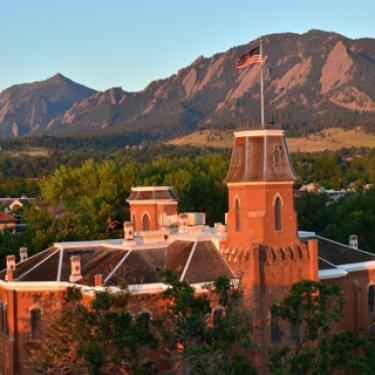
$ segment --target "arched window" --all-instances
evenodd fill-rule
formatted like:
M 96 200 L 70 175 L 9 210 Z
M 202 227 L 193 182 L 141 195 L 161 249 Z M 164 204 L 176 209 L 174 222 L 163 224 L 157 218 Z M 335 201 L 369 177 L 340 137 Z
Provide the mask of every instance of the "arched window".
M 40 333 L 41 329 L 42 316 L 41 311 L 39 308 L 35 308 L 30 311 L 30 316 L 31 334 L 33 339 L 37 338 L 39 333 Z
M 5 311 L 4 306 L 2 302 L 0 302 L 0 331 L 3 332 L 5 331 Z
M 212 316 L 212 320 L 214 325 L 217 325 L 224 316 L 225 312 L 224 308 L 220 306 L 213 310 Z
M 274 215 L 275 217 L 275 230 L 277 231 L 281 231 L 282 229 L 281 210 L 281 201 L 280 197 L 277 197 L 275 201 L 274 209 L 275 211 Z
M 290 329 L 291 327 L 291 338 L 293 342 L 299 343 L 301 338 L 300 329 L 300 325 L 295 323 L 292 323 Z
M 279 343 L 281 340 L 281 330 L 277 317 L 273 314 L 271 312 L 271 342 L 274 343 Z
M 374 313 L 375 311 L 375 285 L 370 285 L 368 288 L 368 312 L 370 313 Z
M 136 319 L 137 323 L 144 329 L 148 331 L 150 327 L 151 314 L 147 311 L 141 311 L 138 315 Z
M 236 198 L 235 203 L 235 229 L 238 233 L 240 230 L 240 206 L 238 198 Z
M 143 216 L 143 220 L 142 218 L 143 224 L 143 231 L 147 231 L 150 230 L 150 219 L 148 214 L 146 212 Z

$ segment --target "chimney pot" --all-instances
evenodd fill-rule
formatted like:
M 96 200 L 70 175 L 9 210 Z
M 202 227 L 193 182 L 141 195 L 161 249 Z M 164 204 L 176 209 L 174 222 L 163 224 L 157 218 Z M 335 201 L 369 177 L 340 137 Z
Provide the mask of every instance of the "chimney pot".
M 128 222 L 124 222 L 123 226 L 124 230 L 124 240 L 127 241 L 133 241 L 134 239 L 134 223 L 127 221 Z
M 27 259 L 28 257 L 28 251 L 27 247 L 22 247 L 19 249 L 20 255 L 20 262 L 21 262 Z
M 349 236 L 349 246 L 352 247 L 356 249 L 358 249 L 358 235 L 353 234 Z
M 16 259 L 15 255 L 8 255 L 6 258 L 6 275 L 5 277 L 6 281 L 13 281 L 14 279 L 14 272 L 16 268 Z
M 103 275 L 101 274 L 96 274 L 94 277 L 94 283 L 95 287 L 102 287 L 103 285 Z
M 78 255 L 72 255 L 70 258 L 71 266 L 71 270 L 69 278 L 70 283 L 71 282 L 76 282 L 81 279 L 82 279 L 81 268 L 81 257 Z

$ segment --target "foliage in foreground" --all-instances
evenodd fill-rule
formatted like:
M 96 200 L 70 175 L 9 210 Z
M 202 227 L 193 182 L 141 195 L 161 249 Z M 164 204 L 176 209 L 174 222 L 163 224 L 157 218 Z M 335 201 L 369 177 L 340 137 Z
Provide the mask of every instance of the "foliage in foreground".
M 250 375 L 255 374 L 252 362 L 252 344 L 251 333 L 252 327 L 249 313 L 241 309 L 242 294 L 239 288 L 233 286 L 227 277 L 219 277 L 209 288 L 211 295 L 195 293 L 193 288 L 187 283 L 178 281 L 174 275 L 168 271 L 163 273 L 163 281 L 170 286 L 164 293 L 164 297 L 168 303 L 168 311 L 162 322 L 162 339 L 170 353 L 174 369 L 171 374 L 182 375 Z M 218 303 L 220 307 L 214 309 L 209 297 Z
M 149 361 L 142 359 L 142 351 L 146 351 L 148 347 L 154 348 L 156 344 L 154 338 L 149 328 L 147 317 L 141 314 L 134 318 L 127 308 L 129 300 L 129 294 L 125 288 L 116 293 L 110 293 L 106 291 L 97 292 L 94 298 L 88 306 L 83 303 L 81 290 L 77 288 L 68 288 L 67 293 L 60 317 L 49 328 L 40 346 L 30 352 L 34 370 L 41 374 L 66 375 L 71 374 L 110 375 L 114 374 L 135 375 L 154 375 L 157 371 L 153 364 Z
M 327 285 L 314 281 L 305 280 L 293 285 L 287 297 L 270 308 L 273 316 L 284 329 L 283 331 L 286 337 L 288 328 L 291 333 L 293 344 L 280 343 L 272 348 L 269 353 L 270 357 L 269 368 L 272 374 L 277 375 L 329 375 L 339 370 L 349 373 L 368 375 L 375 374 L 375 360 L 372 353 L 375 348 L 374 338 L 366 338 L 354 333 L 346 331 L 338 331 L 332 332 L 332 327 L 338 327 L 343 317 L 343 300 L 341 287 L 333 285 Z
M 149 320 L 149 316 L 140 313 L 135 319 L 128 309 L 131 296 L 125 288 L 119 293 L 98 292 L 88 306 L 83 303 L 80 289 L 69 287 L 60 317 L 47 330 L 41 343 L 31 354 L 35 371 L 42 374 L 61 375 L 107 375 L 111 374 L 140 375 L 168 374 L 173 375 L 256 375 L 253 362 L 255 348 L 261 349 L 252 339 L 252 328 L 249 312 L 243 309 L 241 288 L 233 286 L 227 277 L 220 277 L 211 285 L 207 285 L 208 293 L 195 293 L 194 289 L 185 282 L 180 282 L 170 271 L 162 271 L 161 278 L 169 286 L 162 296 L 165 300 L 167 309 L 162 315 Z M 343 313 L 342 291 L 339 287 L 314 281 L 305 280 L 295 284 L 285 298 L 271 307 L 271 313 L 281 329 L 281 340 L 269 350 L 268 370 L 274 375 L 330 375 L 338 371 L 344 374 L 370 375 L 375 373 L 375 336 L 366 337 L 339 329 Z

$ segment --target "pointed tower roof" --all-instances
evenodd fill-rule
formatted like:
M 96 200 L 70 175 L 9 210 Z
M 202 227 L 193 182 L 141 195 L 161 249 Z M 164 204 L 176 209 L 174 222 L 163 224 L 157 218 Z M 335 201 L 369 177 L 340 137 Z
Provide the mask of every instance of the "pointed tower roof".
M 270 181 L 293 181 L 297 178 L 292 166 L 285 139 L 285 135 L 283 130 L 270 130 L 261 129 L 257 130 L 247 130 L 234 133 L 234 141 L 230 166 L 225 182 L 230 183 L 257 182 Z

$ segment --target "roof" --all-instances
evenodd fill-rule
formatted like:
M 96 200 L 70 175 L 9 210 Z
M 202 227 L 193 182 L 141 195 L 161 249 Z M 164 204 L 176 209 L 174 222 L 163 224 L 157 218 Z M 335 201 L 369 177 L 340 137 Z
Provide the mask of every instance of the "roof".
M 375 254 L 370 253 L 338 242 L 315 234 L 314 232 L 299 232 L 300 238 L 305 244 L 310 239 L 314 239 L 318 240 L 319 272 L 321 278 L 331 278 L 346 276 L 348 272 L 357 271 L 364 269 L 375 268 Z
M 291 163 L 286 143 L 284 134 L 282 130 L 249 130 L 234 133 L 235 137 L 233 147 L 230 167 L 225 181 L 229 183 L 267 181 L 294 181 L 296 176 Z
M 4 207 L 8 207 L 15 202 L 20 202 L 23 206 L 28 205 L 34 205 L 38 203 L 38 199 L 37 198 L 21 197 L 16 197 L 12 198 L 9 197 L 5 198 L 0 198 L 0 206 Z
M 172 190 L 172 187 L 166 186 L 150 186 L 146 187 L 134 187 L 131 189 L 131 193 L 127 200 L 128 202 L 131 201 L 156 200 L 171 200 L 177 202 L 177 199 Z
M 16 219 L 11 215 L 3 212 L 0 212 L 0 223 L 16 223 Z
M 185 280 L 191 283 L 199 283 L 213 281 L 220 275 L 233 276 L 226 264 L 221 258 L 217 249 L 211 240 L 200 239 L 195 241 L 183 240 L 174 240 L 163 244 L 151 244 L 147 246 L 132 247 L 127 249 L 121 246 L 117 248 L 108 240 L 108 246 L 95 246 L 95 242 L 80 243 L 66 247 L 54 246 L 16 265 L 16 269 L 14 277 L 15 281 L 69 281 L 70 269 L 70 256 L 80 254 L 82 279 L 78 281 L 78 284 L 93 286 L 95 274 L 103 274 L 104 286 L 118 286 L 122 280 L 129 285 L 160 283 L 158 272 L 164 269 L 171 269 L 180 280 Z M 0 279 L 4 279 L 6 273 L 4 269 L 0 274 Z

